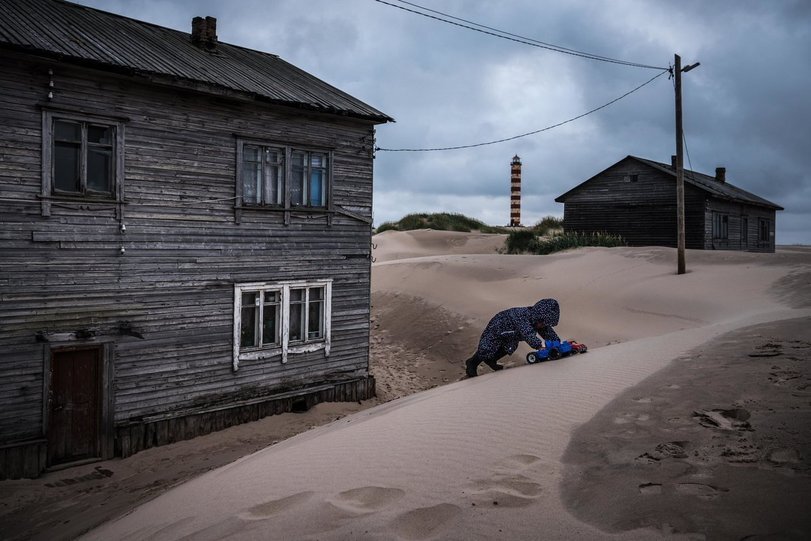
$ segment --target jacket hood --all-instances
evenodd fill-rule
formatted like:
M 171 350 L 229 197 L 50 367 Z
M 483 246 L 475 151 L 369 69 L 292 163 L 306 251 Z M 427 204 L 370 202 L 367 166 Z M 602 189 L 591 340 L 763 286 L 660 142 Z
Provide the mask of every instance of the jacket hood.
M 542 299 L 536 303 L 531 309 L 532 313 L 533 324 L 539 322 L 539 321 L 553 327 L 558 325 L 560 316 L 560 309 L 557 300 L 553 299 Z

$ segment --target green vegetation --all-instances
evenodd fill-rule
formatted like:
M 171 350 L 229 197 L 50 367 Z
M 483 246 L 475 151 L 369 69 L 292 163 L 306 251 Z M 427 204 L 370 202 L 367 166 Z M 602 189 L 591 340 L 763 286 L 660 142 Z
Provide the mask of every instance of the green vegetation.
M 614 247 L 627 245 L 621 236 L 604 233 L 591 233 L 563 232 L 563 219 L 548 215 L 531 227 L 518 229 L 502 227 L 489 226 L 478 220 L 460 214 L 446 213 L 416 213 L 407 215 L 397 222 L 385 222 L 376 229 L 375 233 L 380 233 L 387 230 L 404 231 L 423 229 L 466 232 L 477 231 L 484 233 L 507 233 L 506 252 L 510 254 L 528 253 L 542 255 L 579 247 L 591 246 Z
M 507 228 L 489 226 L 478 220 L 460 214 L 446 213 L 417 213 L 407 215 L 397 222 L 385 222 L 378 227 L 375 232 L 379 233 L 390 230 L 406 231 L 420 229 L 428 229 L 465 232 L 478 231 L 485 233 L 507 233 Z
M 563 219 L 552 216 L 546 216 L 538 222 L 531 228 L 534 233 L 539 236 L 545 236 L 556 230 L 563 230 Z
M 573 248 L 591 246 L 614 247 L 628 245 L 621 236 L 605 233 L 592 233 L 564 232 L 542 237 L 536 236 L 532 230 L 512 232 L 507 240 L 507 252 L 512 254 L 521 253 L 530 253 L 543 255 Z

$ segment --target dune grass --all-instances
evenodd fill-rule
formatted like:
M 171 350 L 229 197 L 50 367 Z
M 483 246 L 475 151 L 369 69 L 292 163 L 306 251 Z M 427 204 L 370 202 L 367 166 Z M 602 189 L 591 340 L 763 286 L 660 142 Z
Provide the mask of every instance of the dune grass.
M 483 233 L 508 233 L 507 228 L 490 226 L 480 221 L 461 214 L 451 213 L 412 213 L 395 222 L 384 222 L 375 230 L 376 234 L 388 230 L 407 231 L 421 229 L 427 229 L 464 232 L 479 231 Z
M 543 255 L 574 248 L 592 246 L 612 247 L 627 246 L 626 242 L 621 236 L 601 232 L 591 233 L 569 232 L 554 233 L 547 236 L 538 236 L 531 230 L 513 232 L 509 235 L 506 243 L 507 247 L 507 253 L 513 254 L 524 253 Z

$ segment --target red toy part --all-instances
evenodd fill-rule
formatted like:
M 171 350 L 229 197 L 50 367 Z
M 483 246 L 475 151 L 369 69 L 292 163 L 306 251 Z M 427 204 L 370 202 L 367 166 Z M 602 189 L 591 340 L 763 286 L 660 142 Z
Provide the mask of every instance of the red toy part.
M 569 340 L 570 343 L 574 352 L 579 353 L 586 353 L 588 348 L 585 344 L 582 344 L 577 342 L 573 340 Z

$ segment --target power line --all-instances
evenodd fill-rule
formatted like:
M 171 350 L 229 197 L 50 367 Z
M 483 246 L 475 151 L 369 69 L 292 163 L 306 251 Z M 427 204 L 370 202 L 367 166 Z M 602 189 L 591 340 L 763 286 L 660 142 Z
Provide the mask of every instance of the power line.
M 514 140 L 536 134 L 556 128 L 584 117 L 605 108 L 639 90 L 652 82 L 659 77 L 668 72 L 665 68 L 664 70 L 650 79 L 640 85 L 618 97 L 600 106 L 579 115 L 566 120 L 537 130 L 506 138 L 473 144 L 455 146 L 432 148 L 401 148 L 393 149 L 376 147 L 374 151 L 399 152 L 419 152 L 440 151 L 457 150 L 485 146 Z
M 564 54 L 599 61 L 640 68 L 662 70 L 667 68 L 611 58 L 547 43 L 508 32 L 474 22 L 422 6 L 405 0 L 396 0 L 402 3 L 424 11 L 420 11 L 391 3 L 384 0 L 375 0 L 376 2 L 408 12 L 449 24 L 507 40 Z M 448 17 L 452 21 L 442 17 Z M 437 15 L 428 14 L 433 13 Z

